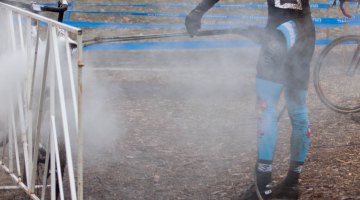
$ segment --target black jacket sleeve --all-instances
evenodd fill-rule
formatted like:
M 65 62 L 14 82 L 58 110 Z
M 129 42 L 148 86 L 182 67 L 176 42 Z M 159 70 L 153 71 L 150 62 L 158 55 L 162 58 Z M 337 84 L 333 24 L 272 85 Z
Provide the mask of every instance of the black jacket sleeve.
M 211 8 L 218 2 L 220 1 L 218 0 L 202 0 L 198 5 L 196 8 L 196 9 L 201 11 L 205 13 L 206 12 Z

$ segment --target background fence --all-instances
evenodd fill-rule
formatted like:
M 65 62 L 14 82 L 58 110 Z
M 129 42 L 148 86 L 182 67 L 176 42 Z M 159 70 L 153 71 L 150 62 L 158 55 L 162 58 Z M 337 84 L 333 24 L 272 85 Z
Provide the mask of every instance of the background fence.
M 64 21 L 66 24 L 87 29 L 146 29 L 159 30 L 164 32 L 169 31 L 177 31 L 186 29 L 183 22 L 188 12 L 197 5 L 196 4 L 182 3 L 138 3 L 130 4 L 124 3 L 110 4 L 102 3 L 98 4 L 86 3 L 81 3 L 77 4 L 75 0 L 73 0 L 69 10 L 67 12 Z M 266 22 L 267 18 L 264 14 L 267 8 L 267 4 L 221 4 L 221 2 L 203 17 L 203 29 L 220 29 L 245 28 L 249 26 L 264 26 Z M 255 44 L 240 38 L 234 39 L 228 40 L 211 40 L 191 41 L 187 40 L 177 41 L 128 42 L 101 44 L 85 47 L 85 50 L 142 50 L 149 49 L 214 48 L 234 48 L 254 46 Z M 312 10 L 319 10 L 324 14 L 320 17 L 313 17 L 314 24 L 317 29 L 326 32 L 325 37 L 321 36 L 316 42 L 317 45 L 326 45 L 333 39 L 328 35 L 332 28 L 339 28 L 358 27 L 360 24 L 360 15 L 355 13 L 351 19 L 344 17 L 339 13 L 336 17 L 330 17 L 331 13 L 334 9 L 339 11 L 339 7 L 332 8 L 332 1 L 327 3 L 315 3 L 311 4 Z M 134 17 L 139 17 L 139 22 L 146 21 L 145 23 L 122 23 L 106 22 L 107 17 L 119 18 Z M 79 16 L 100 16 L 97 18 L 105 20 L 92 21 L 88 20 L 81 21 L 77 20 Z M 348 3 L 348 7 L 353 11 L 357 9 L 357 3 Z M 244 10 L 253 10 L 259 15 L 248 15 L 249 12 L 243 13 Z M 161 20 L 166 23 L 147 22 L 151 20 L 157 21 Z M 230 12 L 233 14 L 227 14 L 229 9 L 238 13 Z M 153 12 L 154 9 L 160 10 L 163 12 Z M 137 11 L 140 7 L 142 11 Z

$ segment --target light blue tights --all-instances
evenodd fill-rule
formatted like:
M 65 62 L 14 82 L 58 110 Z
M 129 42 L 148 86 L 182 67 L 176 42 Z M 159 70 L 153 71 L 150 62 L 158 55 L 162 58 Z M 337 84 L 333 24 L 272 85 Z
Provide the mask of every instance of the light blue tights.
M 301 89 L 292 89 L 275 82 L 260 79 L 256 79 L 256 90 L 258 98 L 259 119 L 258 126 L 258 158 L 260 161 L 271 162 L 273 157 L 276 146 L 278 134 L 277 121 L 278 114 L 277 113 L 277 104 L 282 90 L 284 90 L 287 111 L 291 121 L 292 126 L 291 143 L 291 161 L 300 162 L 304 162 L 309 148 L 310 140 L 309 124 L 307 106 L 306 104 L 307 90 Z

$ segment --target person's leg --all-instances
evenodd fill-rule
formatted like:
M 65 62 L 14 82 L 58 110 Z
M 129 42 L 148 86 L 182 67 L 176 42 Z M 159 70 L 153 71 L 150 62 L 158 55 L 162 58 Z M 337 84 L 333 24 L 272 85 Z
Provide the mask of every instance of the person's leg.
M 291 145 L 291 159 L 290 164 L 289 175 L 290 181 L 296 183 L 298 182 L 298 177 L 302 169 L 302 166 L 306 158 L 310 142 L 310 133 L 308 115 L 307 105 L 306 101 L 307 95 L 307 90 L 303 89 L 295 89 L 285 88 L 285 94 L 287 107 L 290 119 L 292 124 Z
M 259 192 L 263 199 L 267 199 L 271 197 L 272 193 L 271 186 L 272 176 L 271 178 L 272 170 L 272 161 L 274 152 L 276 147 L 278 131 L 277 126 L 277 113 L 276 109 L 279 98 L 283 88 L 283 85 L 275 82 L 259 78 L 257 78 L 256 81 L 257 106 L 258 112 L 258 160 L 256 164 L 255 175 L 256 173 L 256 182 L 255 187 L 252 187 L 240 195 L 239 199 L 242 200 L 257 199 L 258 195 L 257 192 Z
M 285 87 L 284 89 L 286 101 L 286 105 L 291 122 L 292 126 L 291 141 L 291 145 L 290 152 L 291 152 L 289 169 L 286 178 L 274 190 L 274 197 L 281 197 L 289 199 L 299 199 L 300 193 L 298 186 L 300 174 L 309 148 L 310 140 L 310 131 L 309 126 L 308 113 L 306 101 L 307 95 L 307 90 L 303 89 L 296 89 Z
M 313 54 L 315 42 L 315 33 L 313 24 L 311 18 L 310 13 L 308 13 L 302 18 L 296 19 L 296 22 L 299 28 L 298 35 L 298 39 L 295 44 L 295 45 L 290 51 L 286 62 L 287 70 L 287 78 L 284 90 L 288 113 L 292 123 L 291 144 L 291 154 L 289 171 L 285 179 L 278 186 L 274 188 L 274 197 L 283 197 L 289 199 L 298 199 L 300 195 L 298 184 L 301 170 L 307 154 L 310 142 L 310 135 L 308 115 L 306 100 L 307 96 L 307 92 L 310 70 L 310 62 Z
M 277 112 L 276 110 L 278 101 L 283 88 L 282 84 L 258 78 L 256 80 L 256 91 L 257 95 L 258 115 L 258 160 L 256 166 L 256 181 L 259 191 L 263 192 L 263 196 L 269 195 L 271 191 L 270 185 L 271 181 L 272 165 L 273 155 L 276 147 L 278 131 L 277 126 Z
M 285 80 L 284 59 L 286 55 L 287 48 L 285 39 L 280 31 L 276 30 L 271 27 L 273 22 L 269 21 L 266 37 L 263 40 L 262 47 L 257 65 L 256 85 L 257 103 L 259 112 L 258 119 L 258 160 L 256 164 L 255 174 L 256 188 L 258 195 L 261 195 L 265 199 L 271 197 L 272 192 L 271 187 L 272 161 L 277 141 L 277 113 L 276 108 L 283 86 Z

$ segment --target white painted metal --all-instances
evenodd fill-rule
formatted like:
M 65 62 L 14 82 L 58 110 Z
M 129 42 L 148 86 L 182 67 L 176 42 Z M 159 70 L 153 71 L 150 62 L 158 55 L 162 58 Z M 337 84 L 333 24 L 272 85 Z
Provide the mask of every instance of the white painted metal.
M 8 13 L 9 27 L 11 39 L 12 49 L 15 50 L 16 50 L 16 40 L 15 35 L 13 18 L 13 14 L 12 10 L 7 10 Z
M 18 190 L 23 188 L 20 186 L 0 186 L 0 190 Z M 41 188 L 43 187 L 40 185 L 36 185 L 35 188 L 38 188 L 36 189 Z M 49 186 L 51 185 L 47 186 L 47 187 L 51 187 Z
M 56 165 L 58 169 L 60 169 L 60 159 L 59 154 L 58 141 L 56 135 L 57 137 L 56 125 L 55 121 L 55 117 L 53 114 L 51 117 L 51 121 L 52 133 L 51 137 L 53 140 L 53 144 L 55 155 L 56 161 Z M 64 200 L 64 193 L 62 177 L 61 171 L 62 170 L 57 170 L 58 181 L 60 193 L 60 199 L 63 200 Z
M 11 112 L 9 113 L 11 120 L 11 127 L 13 140 L 15 152 L 16 164 L 17 168 L 16 166 L 18 176 L 21 177 L 21 172 L 19 156 L 18 145 L 17 140 L 16 127 L 14 113 L 15 115 L 15 110 L 13 110 L 14 107 L 13 102 L 12 100 L 10 103 Z
M 7 38 L 2 38 L 9 47 L 9 51 L 12 51 L 27 61 L 21 69 L 25 73 L 20 73 L 15 82 L 8 86 L 9 90 L 7 94 L 9 99 L 8 116 L 0 121 L 7 121 L 7 136 L 1 142 L 3 155 L 0 159 L 1 168 L 13 179 L 16 186 L 0 186 L 0 189 L 15 189 L 20 188 L 26 191 L 31 199 L 56 199 L 58 194 L 59 199 L 65 199 L 65 195 L 74 200 L 83 200 L 83 162 L 82 155 L 83 135 L 81 131 L 82 71 L 83 64 L 82 43 L 82 30 L 0 2 L 0 25 L 5 26 L 2 30 Z M 69 46 L 69 35 L 73 36 L 78 45 L 77 54 L 72 53 Z M 76 167 L 77 180 L 75 176 L 75 169 L 71 145 L 77 145 L 77 163 Z M 62 156 L 66 158 L 66 173 L 62 174 L 60 169 L 63 164 Z M 44 173 L 38 174 L 40 165 Z M 59 194 L 55 188 L 58 184 Z M 70 143 L 76 139 L 78 143 Z M 63 186 L 65 182 L 70 186 Z M 41 189 L 40 195 L 37 190 Z M 67 100 L 67 96 L 72 97 Z M 63 182 L 63 178 L 67 180 Z
M 22 25 L 21 15 L 17 14 L 18 32 L 19 30 L 18 35 L 19 33 L 20 42 L 20 46 L 23 51 L 25 47 L 24 41 L 24 37 Z
M 78 125 L 78 106 L 76 102 L 77 102 L 76 91 L 74 80 L 73 69 L 71 57 L 70 46 L 68 45 L 65 46 L 66 50 L 67 60 L 68 70 L 68 74 L 70 81 L 71 91 L 71 95 L 73 103 L 74 114 L 75 118 L 75 124 Z M 64 35 L 66 43 L 69 43 L 69 36 L 67 32 L 66 31 Z
M 75 185 L 75 178 L 73 168 L 73 162 L 71 152 L 70 136 L 69 131 L 69 126 L 67 114 L 65 95 L 64 86 L 61 67 L 60 61 L 60 57 L 57 40 L 58 41 L 56 34 L 56 30 L 53 26 L 51 29 L 51 36 L 50 38 L 52 39 L 53 43 L 52 49 L 54 53 L 55 65 L 56 73 L 57 87 L 60 102 L 60 106 L 62 122 L 62 126 L 64 134 L 66 153 L 68 169 L 69 176 L 70 182 L 71 195 L 72 199 L 77 199 L 77 197 Z

